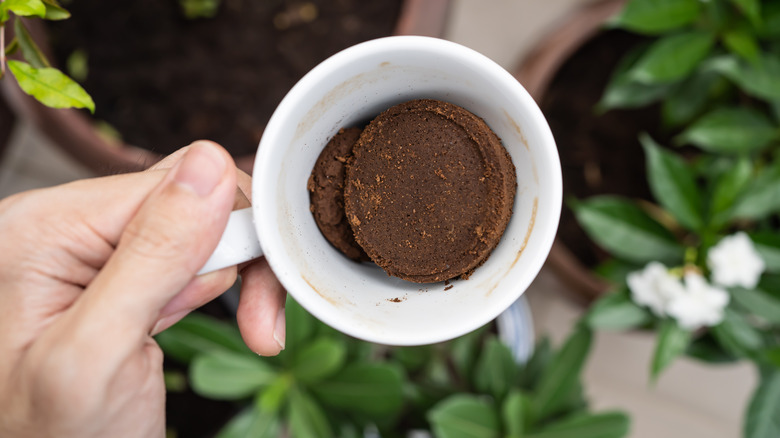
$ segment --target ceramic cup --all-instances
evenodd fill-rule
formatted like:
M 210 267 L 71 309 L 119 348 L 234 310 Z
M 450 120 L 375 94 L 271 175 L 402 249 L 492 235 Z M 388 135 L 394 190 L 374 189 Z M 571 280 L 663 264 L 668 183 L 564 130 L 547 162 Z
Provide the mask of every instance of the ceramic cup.
M 555 143 L 545 118 L 528 93 L 508 72 L 487 57 L 455 43 L 429 37 L 399 36 L 369 41 L 344 50 L 321 63 L 298 82 L 285 97 L 272 116 L 260 141 L 253 173 L 252 208 L 233 213 L 220 245 L 201 273 L 235 264 L 264 254 L 277 277 L 293 297 L 311 314 L 338 330 L 363 340 L 390 345 L 420 345 L 448 340 L 480 327 L 498 316 L 521 296 L 541 269 L 551 247 L 558 224 L 562 199 L 561 169 Z M 306 187 L 310 172 L 324 145 L 343 127 L 360 126 L 394 104 L 418 98 L 431 98 L 451 102 L 483 118 L 502 140 L 516 167 L 518 187 L 511 220 L 501 240 L 486 262 L 467 280 L 452 280 L 446 283 L 418 284 L 388 276 L 376 264 L 351 262 L 327 242 L 318 229 L 309 208 L 309 194 Z

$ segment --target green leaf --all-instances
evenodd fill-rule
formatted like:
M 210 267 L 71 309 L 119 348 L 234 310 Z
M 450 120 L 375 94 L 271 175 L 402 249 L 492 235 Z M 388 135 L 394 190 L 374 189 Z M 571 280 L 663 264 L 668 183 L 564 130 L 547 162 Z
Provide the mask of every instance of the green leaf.
M 282 355 L 282 360 L 289 360 L 294 357 L 300 347 L 306 345 L 309 340 L 312 339 L 315 328 L 315 322 L 313 317 L 295 301 L 292 297 L 288 295 L 285 307 L 286 326 L 285 349 Z
M 403 394 L 402 390 L 404 381 L 400 373 L 392 365 L 376 363 L 350 363 L 342 371 L 326 380 L 314 384 L 311 389 L 318 398 L 326 405 L 351 412 L 361 413 L 373 416 L 381 416 L 392 415 L 400 409 L 403 403 Z
M 185 391 L 187 387 L 187 380 L 186 376 L 183 372 L 176 370 L 164 370 L 163 375 L 164 382 L 166 391 L 170 393 L 179 393 Z
M 694 31 L 686 32 L 662 37 L 650 46 L 648 50 L 636 63 L 629 73 L 630 77 L 639 82 L 648 84 L 667 83 L 676 81 L 691 73 L 709 53 L 713 46 L 715 38 L 710 32 Z
M 237 327 L 207 316 L 197 313 L 191 313 L 176 324 L 159 334 L 155 338 L 167 357 L 171 357 L 184 363 L 190 362 L 196 355 L 214 351 L 229 351 L 243 353 L 248 356 L 255 356 L 244 343 Z
M 704 150 L 715 153 L 740 154 L 752 152 L 766 147 L 771 141 L 777 137 L 777 129 L 769 119 L 762 113 L 751 108 L 739 107 L 727 108 L 723 107 L 714 110 L 704 115 L 683 132 L 678 138 L 680 142 L 693 144 Z
M 0 8 L 4 15 L 6 11 L 10 11 L 19 16 L 36 16 L 41 18 L 45 17 L 46 11 L 46 5 L 40 0 L 6 0 L 0 3 Z
M 780 436 L 780 370 L 775 370 L 763 374 L 749 405 L 748 409 L 745 416 L 744 429 L 744 438 L 772 438 Z
M 538 384 L 541 376 L 544 371 L 548 366 L 553 356 L 553 352 L 549 338 L 545 337 L 536 343 L 533 353 L 531 357 L 522 368 L 519 377 L 519 381 L 520 387 L 525 389 L 534 390 Z
M 655 381 L 663 370 L 685 351 L 691 339 L 691 332 L 680 327 L 674 320 L 666 319 L 661 322 L 660 325 L 656 347 L 654 353 L 651 366 L 651 380 Z
M 486 326 L 483 326 L 482 328 L 457 338 L 450 342 L 450 348 L 452 360 L 459 375 L 465 377 L 470 377 L 476 362 L 478 356 L 477 352 L 480 347 L 483 334 Z
M 572 392 L 579 383 L 580 374 L 588 355 L 592 339 L 592 332 L 583 325 L 578 325 L 560 350 L 555 356 L 543 373 L 536 391 L 535 403 L 536 413 L 535 419 L 542 420 L 558 412 L 565 403 Z
M 780 100 L 780 58 L 764 52 L 756 62 L 748 62 L 737 58 L 731 55 L 725 55 L 711 60 L 706 63 L 709 68 L 724 75 L 751 96 L 767 100 Z
M 265 413 L 278 413 L 286 400 L 290 389 L 293 384 L 293 378 L 288 374 L 278 374 L 275 379 L 266 386 L 260 389 L 255 400 L 255 404 L 256 408 Z
M 780 370 L 780 347 L 772 347 L 774 348 L 769 348 L 763 351 L 763 355 L 765 360 L 770 364 L 774 366 Z
M 188 19 L 205 18 L 213 18 L 217 14 L 220 3 L 220 0 L 179 0 L 179 4 L 185 17 Z
M 697 230 L 702 227 L 703 221 L 701 212 L 702 200 L 693 173 L 683 159 L 676 154 L 662 148 L 646 134 L 642 134 L 639 139 L 645 151 L 648 181 L 653 194 L 657 201 L 671 213 L 679 223 L 691 230 Z
M 598 196 L 585 201 L 575 203 L 572 207 L 579 223 L 594 241 L 617 257 L 629 261 L 640 263 L 646 263 L 652 261 L 660 261 L 670 265 L 676 264 L 682 260 L 684 250 L 675 240 L 674 236 L 663 226 L 651 218 L 642 210 L 632 202 L 621 198 L 609 196 Z
M 478 360 L 475 371 L 475 384 L 477 391 L 484 393 L 493 395 L 495 399 L 500 400 L 509 388 L 513 386 L 516 378 L 518 365 L 515 362 L 509 347 L 504 344 L 493 336 L 488 339 Z
M 6 56 L 9 56 L 15 53 L 19 48 L 18 38 L 14 37 L 6 46 L 5 48 L 5 52 Z
M 292 362 L 290 371 L 297 380 L 306 383 L 310 383 L 319 381 L 339 371 L 345 362 L 346 356 L 346 347 L 345 343 L 339 340 L 326 338 L 319 338 L 307 345 L 302 347 L 295 356 Z
M 325 413 L 319 404 L 309 395 L 296 387 L 292 387 L 290 392 L 289 407 L 289 425 L 291 436 L 298 438 L 326 438 L 333 437 L 334 435 Z
M 602 113 L 611 109 L 622 108 L 636 108 L 645 106 L 664 97 L 672 87 L 668 84 L 649 84 L 637 82 L 630 74 L 631 68 L 646 51 L 645 47 L 640 46 L 625 55 L 615 69 L 608 83 L 600 100 L 596 106 L 596 110 Z
M 735 5 L 754 25 L 759 26 L 761 23 L 761 7 L 760 0 L 731 0 L 731 3 Z
M 630 330 L 644 325 L 652 321 L 653 317 L 647 310 L 639 306 L 631 300 L 626 290 L 616 293 L 611 293 L 603 296 L 591 306 L 585 317 L 585 322 L 592 330 Z
M 700 11 L 700 2 L 696 0 L 630 0 L 616 17 L 610 21 L 610 25 L 645 34 L 660 34 L 689 24 L 696 20 Z
M 407 371 L 416 371 L 421 369 L 431 360 L 433 352 L 432 346 L 428 345 L 423 346 L 403 347 L 394 348 L 392 352 L 394 358 L 398 360 Z
M 51 67 L 46 57 L 34 41 L 22 21 L 17 19 L 14 23 L 14 28 L 17 40 L 25 59 L 36 69 Z
M 698 71 L 680 83 L 675 86 L 664 100 L 662 106 L 662 114 L 664 122 L 670 126 L 678 126 L 686 124 L 702 113 L 710 99 L 712 91 L 718 83 L 726 81 L 717 74 L 711 71 Z
M 529 427 L 529 414 L 531 411 L 532 400 L 527 395 L 516 389 L 510 389 L 501 407 L 501 417 L 505 432 L 505 436 L 511 438 L 520 438 L 525 436 L 525 432 Z
M 66 58 L 66 72 L 75 80 L 82 82 L 86 80 L 88 75 L 89 69 L 88 55 L 83 49 L 76 49 Z
M 762 18 L 762 25 L 759 27 L 757 35 L 762 38 L 772 40 L 780 37 L 780 3 L 776 2 L 767 2 L 763 5 Z
M 569 438 L 573 437 L 582 438 L 621 438 L 627 436 L 629 432 L 630 421 L 627 415 L 621 412 L 607 412 L 609 413 L 589 414 L 580 414 L 565 418 L 550 425 L 543 429 L 539 432 L 528 435 L 528 438 Z
M 8 60 L 7 65 L 24 92 L 34 97 L 42 103 L 53 108 L 88 108 L 93 114 L 95 108 L 93 100 L 82 87 L 58 70 L 53 68 L 37 69 L 24 62 L 12 60 Z
M 434 435 L 438 438 L 488 438 L 493 437 L 497 438 L 501 436 L 499 419 L 491 404 L 484 399 L 471 395 L 459 394 L 450 397 L 437 404 L 428 412 L 427 417 L 432 427 Z
M 702 336 L 695 338 L 689 345 L 685 353 L 689 357 L 696 359 L 709 364 L 718 364 L 733 363 L 740 359 L 725 349 L 720 341 L 716 340 L 711 330 Z
M 48 20 L 56 21 L 57 20 L 63 20 L 68 18 L 71 16 L 70 12 L 65 9 L 55 0 L 42 0 L 45 5 L 46 10 L 44 18 Z
M 768 231 L 751 233 L 750 237 L 754 244 L 755 248 L 765 263 L 767 272 L 780 272 L 780 233 Z
M 780 301 L 771 295 L 762 290 L 758 289 L 732 288 L 731 292 L 731 296 L 735 303 L 746 310 L 762 318 L 773 325 L 780 325 Z
M 709 209 L 710 222 L 717 227 L 725 225 L 729 218 L 729 211 L 733 206 L 739 196 L 748 184 L 753 173 L 753 166 L 750 160 L 745 157 L 740 157 L 735 161 L 731 167 L 716 180 L 710 201 L 711 203 Z
M 731 52 L 741 57 L 750 62 L 757 62 L 760 54 L 760 48 L 754 36 L 747 30 L 741 28 L 739 29 L 733 29 L 724 33 L 722 37 L 724 46 Z
M 738 313 L 732 309 L 728 308 L 725 310 L 723 322 L 711 328 L 713 334 L 723 348 L 730 353 L 738 357 L 749 358 L 753 357 L 754 353 L 763 347 L 764 344 L 761 333 L 753 327 Z
M 267 413 L 263 413 L 252 407 L 243 410 L 229 421 L 217 434 L 215 438 L 245 438 L 249 437 L 256 438 L 275 438 L 279 436 L 280 432 L 280 424 L 279 419 L 275 416 Z
M 259 388 L 272 382 L 277 377 L 277 372 L 260 358 L 238 353 L 223 351 L 214 351 L 195 358 L 190 368 L 190 378 L 193 389 L 199 394 L 210 398 L 230 400 L 244 398 L 257 392 Z
M 754 176 L 737 199 L 727 215 L 728 219 L 745 219 L 760 220 L 780 210 L 780 166 L 777 166 L 764 169 L 760 174 Z
M 625 285 L 627 276 L 632 272 L 641 269 L 643 266 L 639 264 L 632 263 L 617 259 L 612 258 L 601 263 L 594 268 L 594 272 L 595 274 L 616 285 Z

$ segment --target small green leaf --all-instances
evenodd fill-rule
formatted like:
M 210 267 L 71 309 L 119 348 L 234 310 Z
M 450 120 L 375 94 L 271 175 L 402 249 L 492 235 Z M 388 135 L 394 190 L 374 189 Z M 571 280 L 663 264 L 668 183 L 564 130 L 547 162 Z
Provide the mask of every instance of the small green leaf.
M 315 330 L 315 322 L 313 317 L 304 309 L 289 295 L 288 295 L 285 307 L 286 326 L 285 349 L 282 355 L 282 360 L 288 360 L 294 356 L 299 348 L 305 345 L 312 337 Z
M 6 56 L 9 56 L 13 54 L 19 49 L 19 45 L 18 40 L 15 36 L 6 46 L 5 48 L 5 52 Z
M 700 2 L 696 0 L 630 0 L 619 14 L 610 21 L 610 25 L 640 33 L 653 35 L 664 33 L 670 30 L 682 27 L 691 23 L 697 19 L 700 11 Z
M 646 324 L 652 320 L 652 315 L 645 309 L 639 306 L 631 300 L 626 290 L 616 293 L 611 293 L 603 296 L 591 306 L 585 318 L 586 323 L 592 330 L 628 330 L 642 326 Z
M 85 81 L 87 78 L 89 70 L 88 55 L 83 49 L 76 49 L 66 58 L 66 72 L 75 80 L 81 82 Z
M 776 166 L 771 168 L 767 168 L 753 177 L 744 190 L 736 200 L 727 215 L 728 219 L 748 219 L 759 220 L 764 218 L 775 212 L 780 211 L 780 166 Z
M 780 272 L 780 233 L 768 231 L 752 233 L 751 232 L 750 237 L 754 244 L 755 248 L 765 263 L 767 272 Z
M 346 346 L 343 341 L 327 338 L 320 338 L 305 346 L 302 346 L 295 356 L 291 365 L 290 371 L 297 380 L 307 383 L 316 382 L 321 380 L 339 371 L 345 362 L 346 356 Z
M 632 263 L 617 259 L 612 258 L 601 263 L 594 268 L 594 273 L 615 285 L 625 285 L 627 276 L 632 272 L 641 269 L 643 266 L 639 264 Z
M 45 19 L 54 21 L 67 19 L 71 16 L 70 12 L 65 9 L 55 0 L 42 0 L 45 5 L 46 11 L 45 15 Z
M 773 124 L 763 113 L 749 108 L 739 107 L 723 108 L 713 110 L 706 114 L 694 123 L 679 136 L 679 141 L 696 145 L 702 149 L 713 153 L 738 154 L 749 153 L 766 147 L 771 141 L 777 137 L 777 129 Z
M 691 332 L 682 328 L 673 320 L 668 319 L 661 322 L 656 346 L 653 357 L 651 367 L 651 380 L 655 381 L 663 370 L 685 351 L 691 339 Z
M 452 360 L 459 375 L 470 377 L 477 359 L 477 352 L 481 344 L 481 339 L 484 333 L 484 327 L 452 340 L 450 344 L 451 354 Z
M 746 310 L 762 318 L 771 324 L 776 325 L 780 325 L 780 300 L 765 292 L 763 290 L 757 289 L 733 288 L 731 296 L 735 303 Z
M 648 215 L 632 202 L 621 198 L 609 196 L 598 196 L 585 201 L 575 203 L 572 207 L 579 223 L 594 241 L 617 257 L 629 261 L 640 263 L 646 263 L 652 261 L 660 261 L 672 266 L 683 260 L 683 249 L 668 230 Z
M 334 435 L 326 415 L 321 406 L 310 395 L 299 389 L 292 387 L 290 392 L 288 421 L 291 436 L 298 438 L 326 438 L 333 437 Z
M 650 46 L 648 50 L 636 63 L 629 73 L 630 77 L 639 82 L 648 84 L 667 83 L 678 80 L 691 73 L 702 60 L 708 55 L 714 44 L 714 37 L 710 32 L 694 31 L 686 32 L 662 37 Z
M 244 343 L 237 327 L 207 316 L 197 313 L 191 313 L 176 324 L 154 337 L 167 356 L 184 363 L 190 362 L 196 355 L 213 351 L 229 351 L 243 353 L 249 356 L 255 356 Z
M 780 436 L 780 370 L 775 370 L 763 373 L 751 400 L 745 417 L 744 426 L 744 438 L 768 438 Z
M 50 65 L 46 57 L 32 38 L 22 21 L 17 19 L 14 24 L 14 28 L 17 40 L 24 57 L 33 67 L 38 69 L 50 67 Z
M 529 427 L 529 414 L 531 411 L 532 400 L 525 394 L 515 389 L 510 389 L 501 407 L 501 416 L 506 438 L 523 438 Z
M 738 357 L 749 358 L 753 357 L 754 353 L 763 347 L 764 344 L 761 333 L 753 327 L 738 313 L 732 309 L 726 308 L 723 321 L 719 324 L 711 329 L 714 336 L 725 350 Z
M 766 2 L 763 4 L 762 17 L 762 25 L 759 27 L 757 35 L 762 38 L 772 40 L 780 37 L 780 3 L 776 2 Z
M 751 33 L 744 29 L 733 29 L 723 34 L 722 38 L 724 46 L 733 53 L 751 62 L 758 62 L 760 51 L 761 50 L 757 42 Z
M 495 337 L 490 337 L 486 342 L 482 352 L 478 360 L 475 371 L 475 385 L 477 390 L 483 393 L 490 394 L 497 399 L 501 399 L 509 388 L 513 386 L 517 375 L 517 365 L 508 346 L 504 344 Z
M 458 394 L 445 399 L 433 407 L 427 414 L 428 420 L 431 424 L 434 435 L 438 438 L 497 438 L 501 436 L 500 422 L 493 407 L 487 400 L 469 394 Z
M 276 416 L 258 411 L 252 407 L 243 410 L 229 421 L 218 433 L 215 438 L 245 438 L 249 437 L 256 438 L 275 438 L 279 436 L 280 432 L 280 424 L 279 420 Z
M 243 398 L 253 394 L 261 387 L 270 383 L 276 378 L 277 372 L 261 359 L 243 354 L 224 351 L 214 351 L 195 358 L 190 368 L 190 378 L 193 389 L 199 394 L 210 398 L 231 400 Z
M 541 376 L 544 371 L 548 366 L 553 356 L 553 352 L 549 338 L 544 337 L 536 343 L 533 353 L 531 357 L 522 368 L 519 377 L 519 383 L 520 387 L 529 390 L 534 390 L 538 384 Z
M 709 364 L 723 364 L 736 362 L 739 358 L 725 349 L 720 341 L 716 340 L 711 330 L 702 336 L 695 339 L 690 343 L 685 353 L 689 357 L 696 359 Z
M 278 374 L 275 379 L 266 386 L 260 389 L 255 400 L 255 404 L 256 408 L 265 413 L 278 413 L 287 399 L 290 388 L 293 384 L 293 378 L 288 374 Z
M 760 26 L 761 22 L 761 5 L 760 0 L 730 0 L 732 4 L 734 4 L 755 26 Z
M 558 412 L 568 399 L 574 389 L 578 385 L 582 368 L 583 368 L 589 352 L 592 339 L 591 331 L 583 325 L 578 325 L 559 352 L 555 355 L 548 367 L 544 370 L 537 388 L 534 406 L 536 410 L 535 419 L 542 420 Z
M 750 160 L 744 156 L 734 161 L 732 166 L 715 181 L 713 190 L 710 201 L 710 222 L 717 227 L 724 226 L 728 219 L 728 213 L 741 193 L 748 184 L 753 173 L 753 166 Z
M 393 349 L 393 357 L 398 360 L 405 369 L 409 371 L 417 371 L 424 367 L 431 359 L 433 353 L 433 349 L 429 344 L 424 346 L 404 347 L 400 347 Z
M 42 103 L 53 108 L 87 108 L 94 114 L 95 106 L 93 100 L 82 87 L 58 70 L 53 68 L 37 69 L 22 61 L 8 60 L 7 65 L 24 92 L 34 97 Z
M 645 106 L 666 96 L 671 88 L 670 84 L 647 84 L 638 82 L 630 75 L 631 69 L 636 62 L 646 51 L 646 47 L 640 46 L 625 55 L 615 69 L 596 108 L 597 112 L 605 112 L 612 109 L 621 108 L 636 108 Z
M 40 0 L 4 0 L 0 5 L 0 9 L 4 11 L 10 11 L 19 16 L 36 16 L 44 19 L 46 12 L 46 5 Z
M 558 421 L 546 427 L 539 432 L 528 435 L 528 438 L 569 438 L 573 437 L 582 438 L 623 438 L 629 434 L 630 421 L 627 415 L 621 412 L 607 412 L 609 413 L 589 414 L 578 414 Z
M 348 365 L 339 373 L 323 381 L 314 384 L 311 388 L 315 395 L 326 405 L 351 412 L 361 413 L 372 416 L 385 416 L 394 414 L 401 408 L 403 401 L 403 377 L 392 365 L 375 363 L 353 363 Z
M 664 122 L 668 125 L 674 127 L 686 124 L 702 113 L 706 107 L 711 97 L 712 91 L 721 83 L 726 82 L 719 75 L 711 71 L 697 71 L 680 83 L 675 85 L 663 102 L 662 107 L 662 114 Z
M 756 62 L 748 62 L 731 55 L 725 55 L 712 59 L 706 63 L 708 68 L 720 73 L 727 77 L 745 92 L 754 97 L 767 100 L 780 100 L 780 58 L 764 53 Z
M 702 199 L 692 171 L 681 157 L 670 151 L 663 149 L 646 134 L 642 134 L 639 139 L 645 151 L 648 181 L 653 194 L 657 201 L 664 207 L 684 226 L 692 230 L 699 230 L 703 224 L 702 213 Z

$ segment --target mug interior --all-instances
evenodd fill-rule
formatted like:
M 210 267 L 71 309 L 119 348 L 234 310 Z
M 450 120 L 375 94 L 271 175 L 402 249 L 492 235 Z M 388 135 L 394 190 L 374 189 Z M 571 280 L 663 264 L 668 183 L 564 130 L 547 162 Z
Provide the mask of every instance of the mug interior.
M 260 143 L 253 176 L 253 202 L 255 225 L 268 262 L 290 294 L 314 316 L 342 332 L 368 341 L 394 345 L 418 345 L 444 341 L 466 333 L 492 320 L 510 305 L 526 290 L 546 259 L 556 231 L 561 207 L 561 173 L 557 151 L 548 126 L 536 104 L 511 75 L 486 57 L 457 44 L 432 38 L 403 36 L 385 38 L 364 43 L 334 55 L 310 72 L 290 91 L 271 118 Z M 342 127 L 361 126 L 387 108 L 399 103 L 418 98 L 434 98 L 462 106 L 485 120 L 502 140 L 516 167 L 518 187 L 512 218 L 498 246 L 468 280 L 449 280 L 450 288 L 445 283 L 419 284 L 388 276 L 375 264 L 350 261 L 327 242 L 318 229 L 309 208 L 309 193 L 305 187 L 314 163 L 325 144 Z

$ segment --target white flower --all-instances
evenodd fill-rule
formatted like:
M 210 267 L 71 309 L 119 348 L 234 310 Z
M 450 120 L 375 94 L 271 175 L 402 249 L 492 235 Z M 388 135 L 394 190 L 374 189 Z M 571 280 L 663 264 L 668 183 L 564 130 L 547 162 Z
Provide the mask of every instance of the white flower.
M 729 296 L 726 291 L 709 284 L 701 274 L 689 271 L 685 276 L 685 292 L 674 296 L 669 301 L 666 310 L 669 315 L 676 319 L 679 325 L 683 328 L 693 330 L 703 326 L 713 326 L 718 324 L 723 320 L 724 310 L 729 301 Z
M 730 236 L 725 237 L 716 245 L 709 250 L 707 257 L 707 264 L 711 271 L 713 283 L 725 287 L 740 286 L 751 289 L 756 287 L 760 277 L 765 269 L 765 264 L 756 250 L 751 239 L 743 232 L 739 232 Z
M 669 271 L 666 266 L 658 262 L 649 262 L 643 270 L 630 273 L 627 277 L 627 282 L 631 291 L 632 299 L 637 303 L 648 307 L 657 315 L 662 317 L 667 314 L 667 305 L 670 299 L 685 293 L 684 287 L 678 278 L 672 275 Z

